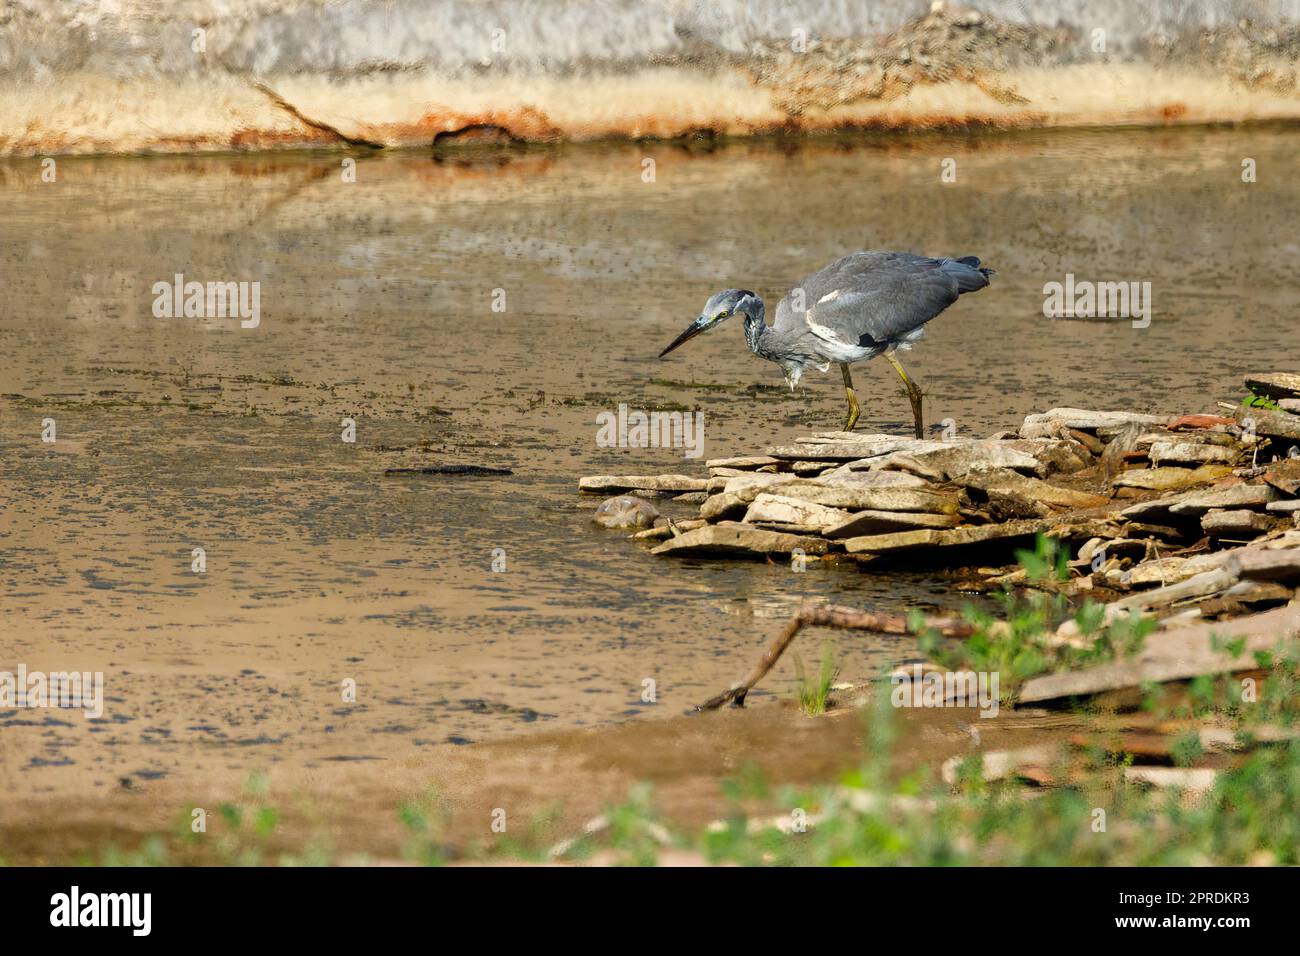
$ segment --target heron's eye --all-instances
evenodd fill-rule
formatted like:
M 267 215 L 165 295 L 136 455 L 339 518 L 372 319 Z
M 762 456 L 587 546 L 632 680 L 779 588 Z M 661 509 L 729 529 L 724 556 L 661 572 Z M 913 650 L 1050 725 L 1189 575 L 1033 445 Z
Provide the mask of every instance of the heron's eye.
M 727 310 L 723 310 L 717 314 L 716 319 L 721 320 L 726 318 L 729 314 Z

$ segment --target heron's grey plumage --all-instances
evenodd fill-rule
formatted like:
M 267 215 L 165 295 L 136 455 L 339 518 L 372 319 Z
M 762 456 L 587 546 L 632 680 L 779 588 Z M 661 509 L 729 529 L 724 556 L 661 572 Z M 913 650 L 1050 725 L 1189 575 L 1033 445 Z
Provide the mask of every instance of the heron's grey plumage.
M 777 362 L 796 383 L 806 366 L 825 368 L 829 361 L 856 362 L 899 348 L 907 348 L 919 337 L 924 325 L 951 305 L 962 294 L 986 287 L 993 270 L 981 269 L 979 258 L 934 258 L 899 252 L 867 251 L 848 255 L 801 280 L 778 304 L 773 325 L 762 335 L 756 354 Z
M 965 294 L 987 287 L 994 270 L 982 268 L 978 257 L 935 258 L 900 252 L 866 251 L 847 255 L 803 279 L 777 305 L 773 324 L 766 325 L 763 299 L 748 290 L 730 289 L 712 295 L 698 319 L 661 353 L 661 357 L 695 335 L 736 314 L 743 314 L 746 340 L 754 354 L 780 365 L 792 389 L 808 366 L 826 371 L 832 361 L 842 364 L 851 407 L 849 429 L 857 416 L 847 365 L 887 353 L 907 385 L 920 431 L 920 391 L 905 374 L 891 353 L 910 346 L 921 335 L 925 325 Z
M 805 329 L 842 346 L 884 349 L 902 341 L 957 300 L 961 294 L 988 286 L 987 270 L 980 272 L 978 259 L 939 259 L 898 252 L 859 252 L 844 257 L 805 278 L 778 303 L 774 328 L 786 332 Z

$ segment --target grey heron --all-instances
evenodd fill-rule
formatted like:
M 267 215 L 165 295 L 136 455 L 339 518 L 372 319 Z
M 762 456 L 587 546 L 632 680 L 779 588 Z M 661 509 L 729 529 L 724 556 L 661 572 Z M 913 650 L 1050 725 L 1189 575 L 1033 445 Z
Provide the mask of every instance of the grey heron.
M 958 258 L 932 258 L 903 252 L 869 251 L 852 253 L 805 278 L 778 303 L 774 324 L 766 325 L 763 299 L 751 291 L 731 288 L 710 296 L 701 315 L 659 354 L 661 358 L 695 336 L 738 314 L 744 315 L 744 333 L 750 349 L 760 357 L 780 365 L 792 391 L 808 366 L 825 372 L 833 361 L 841 366 L 849 407 L 845 431 L 852 431 L 860 413 L 850 373 L 850 364 L 884 354 L 901 378 L 912 407 L 916 438 L 923 437 L 922 392 L 897 359 L 896 350 L 909 348 L 923 334 L 924 326 L 964 294 L 986 287 L 994 273 L 973 256 Z

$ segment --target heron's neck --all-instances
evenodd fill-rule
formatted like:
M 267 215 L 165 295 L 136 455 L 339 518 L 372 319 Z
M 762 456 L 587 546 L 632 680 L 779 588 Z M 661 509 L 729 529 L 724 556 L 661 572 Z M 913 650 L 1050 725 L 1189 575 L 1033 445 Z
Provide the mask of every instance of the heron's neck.
M 750 310 L 746 312 L 743 324 L 744 332 L 748 346 L 756 354 L 761 355 L 760 346 L 760 341 L 767 332 L 767 327 L 764 317 L 764 306 L 761 300 L 756 299 L 748 303 Z

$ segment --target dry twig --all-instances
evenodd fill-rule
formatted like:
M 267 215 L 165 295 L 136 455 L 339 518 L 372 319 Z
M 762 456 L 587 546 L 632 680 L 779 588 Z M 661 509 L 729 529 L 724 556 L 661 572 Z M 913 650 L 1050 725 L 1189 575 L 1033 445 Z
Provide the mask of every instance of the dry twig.
M 746 695 L 774 666 L 802 628 L 806 626 L 820 626 L 904 635 L 912 632 L 904 615 L 867 612 L 834 604 L 801 608 L 768 647 L 749 675 L 741 682 L 697 706 L 696 712 L 713 710 L 729 702 L 738 707 L 743 706 Z M 973 626 L 958 617 L 937 617 L 924 619 L 924 626 L 937 630 L 941 635 L 949 637 L 968 637 L 974 632 Z

